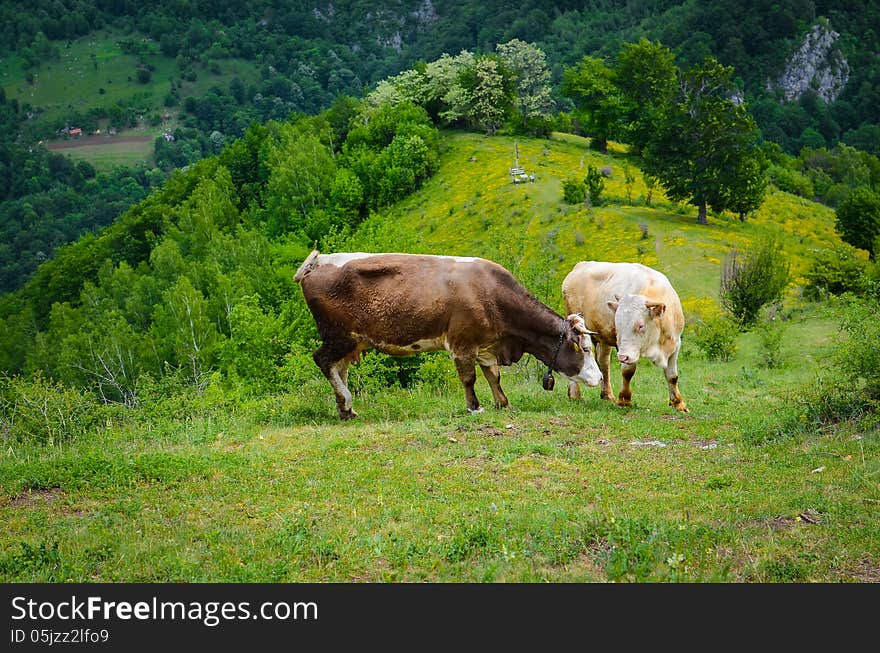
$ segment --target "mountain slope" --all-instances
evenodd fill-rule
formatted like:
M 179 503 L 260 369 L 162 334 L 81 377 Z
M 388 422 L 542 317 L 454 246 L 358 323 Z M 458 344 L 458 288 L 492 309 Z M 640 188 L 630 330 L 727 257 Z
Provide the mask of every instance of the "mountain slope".
M 742 250 L 757 242 L 776 238 L 789 256 L 798 279 L 809 267 L 814 249 L 832 247 L 842 242 L 834 230 L 834 210 L 777 190 L 771 191 L 762 207 L 744 223 L 731 215 L 711 216 L 709 226 L 696 225 L 696 208 L 672 204 L 656 188 L 650 206 L 646 205 L 647 188 L 640 171 L 630 162 L 621 146 L 612 147 L 608 156 L 586 149 L 585 139 L 557 133 L 549 140 L 484 137 L 474 133 L 446 132 L 440 170 L 424 187 L 387 211 L 368 220 L 355 237 L 339 243 L 339 247 L 361 247 L 379 252 L 394 244 L 396 249 L 458 255 L 477 255 L 494 259 L 510 267 L 535 293 L 560 307 L 559 287 L 564 276 L 580 260 L 636 261 L 664 271 L 677 287 L 687 311 L 711 310 L 718 297 L 720 268 L 726 254 L 733 248 Z M 602 197 L 608 202 L 600 207 L 572 206 L 562 202 L 562 181 L 569 176 L 583 177 L 589 164 L 610 173 Z M 537 175 L 534 183 L 513 184 L 508 170 L 514 163 L 516 149 L 525 172 Z M 628 191 L 625 170 L 628 166 L 633 179 Z

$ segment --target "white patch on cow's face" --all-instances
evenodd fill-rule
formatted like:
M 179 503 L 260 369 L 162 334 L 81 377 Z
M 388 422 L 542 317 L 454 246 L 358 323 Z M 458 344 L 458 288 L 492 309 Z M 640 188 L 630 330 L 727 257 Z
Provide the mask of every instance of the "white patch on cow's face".
M 642 354 L 646 354 L 656 340 L 658 332 L 650 311 L 645 304 L 645 297 L 641 295 L 624 295 L 618 299 L 615 315 L 615 326 L 617 338 L 617 351 L 619 361 L 627 366 L 637 363 Z
M 603 376 L 592 353 L 585 351 L 584 362 L 583 366 L 576 377 L 565 377 L 572 381 L 579 381 L 590 387 L 596 387 L 602 382 Z

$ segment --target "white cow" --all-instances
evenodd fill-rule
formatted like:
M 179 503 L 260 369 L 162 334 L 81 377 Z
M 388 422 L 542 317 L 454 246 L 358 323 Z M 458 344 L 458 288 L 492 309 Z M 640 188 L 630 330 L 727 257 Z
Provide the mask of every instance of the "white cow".
M 665 274 L 640 264 L 587 261 L 578 263 L 563 281 L 562 290 L 567 313 L 582 313 L 587 327 L 596 334 L 591 336 L 596 346 L 596 358 L 602 375 L 601 398 L 614 400 L 609 371 L 611 348 L 616 348 L 624 383 L 616 403 L 622 406 L 631 405 L 631 382 L 640 357 L 646 357 L 663 370 L 668 384 L 670 405 L 681 412 L 688 410 L 679 390 L 677 361 L 681 346 L 681 336 L 684 326 L 684 315 L 679 297 Z M 569 383 L 569 398 L 580 398 L 580 391 L 577 382 Z

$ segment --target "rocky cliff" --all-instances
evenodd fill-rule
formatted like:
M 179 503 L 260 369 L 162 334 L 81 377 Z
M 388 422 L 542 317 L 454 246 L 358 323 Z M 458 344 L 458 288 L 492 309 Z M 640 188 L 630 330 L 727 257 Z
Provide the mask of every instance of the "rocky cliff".
M 806 91 L 812 89 L 827 103 L 834 102 L 849 80 L 849 65 L 845 57 L 835 45 L 839 36 L 825 21 L 814 26 L 806 35 L 801 45 L 791 56 L 781 77 L 774 82 L 768 82 L 768 90 L 780 89 L 783 93 L 783 101 L 788 102 L 795 101 Z

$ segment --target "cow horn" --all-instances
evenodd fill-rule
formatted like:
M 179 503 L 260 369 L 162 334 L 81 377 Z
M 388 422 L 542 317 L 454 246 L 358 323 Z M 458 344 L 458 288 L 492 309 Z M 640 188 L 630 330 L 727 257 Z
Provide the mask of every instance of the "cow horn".
M 583 316 L 579 312 L 574 314 L 569 315 L 568 319 L 571 323 L 574 330 L 582 334 L 589 334 L 594 333 L 589 330 L 586 327 Z

